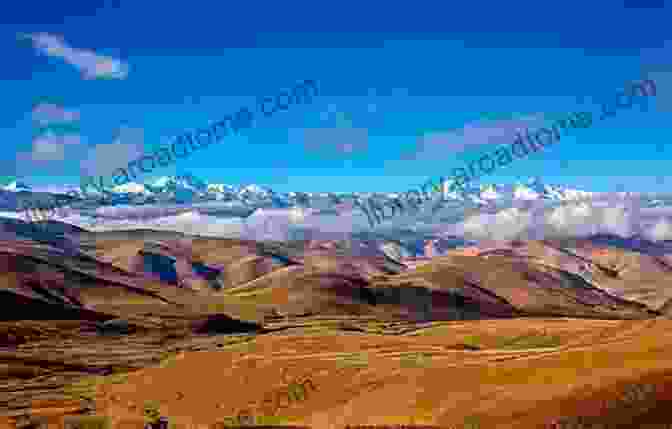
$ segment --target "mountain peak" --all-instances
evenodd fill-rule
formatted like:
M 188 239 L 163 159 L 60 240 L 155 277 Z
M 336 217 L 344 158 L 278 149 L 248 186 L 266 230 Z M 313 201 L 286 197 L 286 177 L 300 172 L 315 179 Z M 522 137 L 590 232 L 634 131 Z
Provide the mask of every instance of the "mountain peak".
M 2 188 L 3 189 L 7 191 L 15 192 L 28 191 L 32 191 L 32 188 L 28 185 L 22 182 L 18 181 L 12 181 L 12 182 Z

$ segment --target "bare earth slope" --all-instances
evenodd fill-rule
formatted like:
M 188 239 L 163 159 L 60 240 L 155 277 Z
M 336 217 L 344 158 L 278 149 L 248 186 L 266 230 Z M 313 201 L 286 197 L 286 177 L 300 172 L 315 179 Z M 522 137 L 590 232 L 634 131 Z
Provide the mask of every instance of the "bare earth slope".
M 0 247 L 0 413 L 11 419 L 31 413 L 59 420 L 64 415 L 87 411 L 141 423 L 144 400 L 159 401 L 161 412 L 177 424 L 212 424 L 245 409 L 254 418 L 324 427 L 342 427 L 346 424 L 430 423 L 449 428 L 478 420 L 480 427 L 545 427 L 554 418 L 577 416 L 616 422 L 660 423 L 670 399 L 670 322 L 662 317 L 670 309 L 665 252 L 621 248 L 599 242 L 509 242 L 459 250 L 420 263 L 394 261 L 372 249 L 354 254 L 337 242 L 261 243 L 148 231 L 90 233 L 51 224 L 38 231 L 15 220 Z M 636 406 L 619 406 L 618 392 L 635 381 L 649 386 Z M 286 386 L 298 378 L 313 382 L 308 396 L 291 400 Z

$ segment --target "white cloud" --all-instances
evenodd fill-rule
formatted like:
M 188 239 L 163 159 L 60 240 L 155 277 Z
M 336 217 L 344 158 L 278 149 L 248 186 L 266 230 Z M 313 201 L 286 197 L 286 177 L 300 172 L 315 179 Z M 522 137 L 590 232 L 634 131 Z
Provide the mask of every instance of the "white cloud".
M 649 229 L 645 230 L 643 234 L 644 236 L 653 241 L 672 240 L 672 225 L 667 218 L 661 218 Z
M 349 211 L 338 215 L 326 214 L 320 214 L 313 210 L 281 209 L 259 209 L 245 219 L 242 232 L 242 238 L 258 240 L 289 240 L 298 235 L 306 233 L 314 239 L 343 239 L 347 234 L 351 234 L 355 231 L 367 228 L 367 221 L 365 215 L 358 211 Z
M 59 174 L 65 172 L 65 167 L 63 161 L 71 156 L 77 156 L 83 146 L 80 135 L 69 135 L 57 136 L 52 133 L 48 133 L 33 140 L 32 147 L 30 152 L 18 152 L 15 157 L 15 164 L 16 172 L 22 175 L 32 175 L 36 173 L 47 174 Z
M 46 33 L 34 33 L 32 34 L 19 34 L 19 38 L 32 40 L 34 48 L 45 55 L 60 58 L 79 69 L 81 71 L 83 79 L 107 78 L 108 79 L 127 79 L 129 68 L 128 64 L 108 56 L 99 55 L 92 51 L 74 48 L 68 45 L 62 37 Z
M 196 211 L 164 216 L 158 218 L 144 217 L 138 217 L 113 219 L 105 218 L 95 218 L 80 216 L 69 218 L 70 222 L 81 227 L 94 231 L 148 229 L 160 231 L 174 231 L 189 234 L 214 237 L 227 237 L 234 238 L 243 235 L 243 220 L 239 218 L 231 218 L 223 219 L 198 213 Z
M 517 208 L 509 208 L 501 211 L 495 214 L 481 214 L 467 218 L 461 225 L 464 234 L 481 238 L 485 238 L 497 240 L 502 240 L 516 237 L 527 229 L 530 225 L 532 214 L 528 212 L 522 211 Z
M 52 136 L 42 136 L 33 140 L 32 155 L 32 159 L 35 161 L 63 161 L 65 158 L 65 149 L 66 145 L 78 145 L 81 143 L 79 135 Z
M 42 126 L 47 126 L 54 122 L 74 122 L 80 120 L 80 112 L 71 110 L 67 110 L 61 106 L 50 103 L 40 103 L 35 105 L 32 111 L 32 117 L 35 122 Z
M 500 211 L 494 214 L 483 213 L 468 217 L 458 224 L 440 227 L 444 232 L 476 239 L 486 239 L 505 240 L 517 238 L 526 239 L 532 238 L 539 239 L 558 237 L 584 237 L 596 234 L 610 234 L 626 238 L 640 234 L 653 241 L 672 239 L 672 208 L 660 209 L 643 209 L 636 199 L 620 199 L 611 194 L 605 197 L 567 204 L 556 207 L 543 208 L 541 204 L 528 210 L 514 208 Z

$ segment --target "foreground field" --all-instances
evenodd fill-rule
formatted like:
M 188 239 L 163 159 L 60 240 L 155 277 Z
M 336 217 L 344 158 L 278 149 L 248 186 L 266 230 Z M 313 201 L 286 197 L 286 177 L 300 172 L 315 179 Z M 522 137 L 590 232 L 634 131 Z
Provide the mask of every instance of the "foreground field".
M 304 326 L 262 335 L 234 345 L 212 344 L 212 351 L 182 352 L 165 357 L 162 364 L 118 376 L 90 377 L 88 385 L 95 396 L 97 414 L 111 416 L 114 429 L 124 422 L 142 424 L 144 406 L 152 404 L 177 427 L 231 422 L 238 416 L 261 423 L 306 425 L 317 428 L 338 428 L 356 424 L 428 424 L 448 428 L 550 428 L 553 421 L 575 421 L 557 427 L 663 428 L 672 423 L 672 366 L 668 358 L 672 352 L 672 321 L 660 319 L 638 321 L 562 319 L 521 319 L 431 323 L 421 328 L 409 326 L 377 326 L 381 334 L 335 330 L 330 320 L 308 319 L 301 321 Z M 64 409 L 35 402 L 32 415 L 59 416 Z M 289 394 L 288 384 L 310 380 L 308 387 L 298 399 Z M 385 329 L 408 329 L 407 333 L 383 334 Z M 371 321 L 361 321 L 361 325 L 373 329 Z

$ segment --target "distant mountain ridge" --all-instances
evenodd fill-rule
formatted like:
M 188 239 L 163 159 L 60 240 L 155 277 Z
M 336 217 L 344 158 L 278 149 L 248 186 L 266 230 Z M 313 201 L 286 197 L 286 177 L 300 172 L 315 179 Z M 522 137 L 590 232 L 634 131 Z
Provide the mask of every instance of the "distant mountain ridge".
M 151 202 L 176 203 L 180 204 L 212 200 L 222 201 L 235 200 L 247 203 L 253 203 L 267 200 L 277 207 L 287 207 L 295 205 L 310 206 L 313 199 L 328 197 L 332 199 L 335 205 L 339 203 L 338 198 L 350 196 L 373 196 L 390 199 L 397 197 L 399 193 L 387 193 L 355 192 L 345 193 L 276 192 L 269 188 L 254 184 L 239 186 L 209 182 L 187 173 L 183 175 L 173 176 L 164 176 L 145 183 L 130 182 L 126 184 L 103 189 L 102 192 L 90 186 L 84 190 L 74 185 L 56 185 L 33 187 L 21 181 L 14 181 L 0 189 L 9 192 L 44 192 L 54 194 L 65 194 L 82 199 L 94 200 L 106 197 L 111 203 L 136 204 L 144 204 Z M 461 191 L 449 192 L 448 187 L 444 186 L 443 195 L 444 199 L 481 204 L 487 204 L 492 201 L 517 200 L 535 200 L 539 199 L 562 201 L 589 197 L 598 193 L 574 189 L 562 186 L 544 184 L 537 178 L 524 183 L 509 185 L 492 184 L 468 185 Z
M 374 240 L 390 240 L 405 243 L 411 256 L 434 253 L 428 242 L 442 238 L 456 237 L 472 241 L 509 238 L 541 238 L 544 234 L 556 237 L 577 237 L 600 233 L 615 233 L 625 238 L 639 234 L 655 241 L 672 239 L 672 195 L 592 192 L 543 182 L 537 178 L 513 184 L 470 184 L 455 192 L 448 192 L 447 181 L 443 187 L 444 193 L 436 192 L 416 210 L 408 211 L 371 228 L 365 212 L 356 206 L 362 198 L 373 198 L 379 203 L 392 202 L 401 194 L 361 192 L 343 193 L 277 192 L 270 188 L 254 184 L 238 186 L 205 181 L 191 174 L 165 176 L 143 183 L 130 183 L 100 191 L 89 185 L 86 191 L 66 185 L 33 187 L 25 183 L 13 183 L 0 190 L 0 217 L 38 221 L 48 219 L 58 220 L 89 230 L 111 231 L 141 229 L 181 232 L 206 236 L 280 241 L 353 239 L 362 233 Z M 399 255 L 398 250 L 390 250 L 390 255 Z

